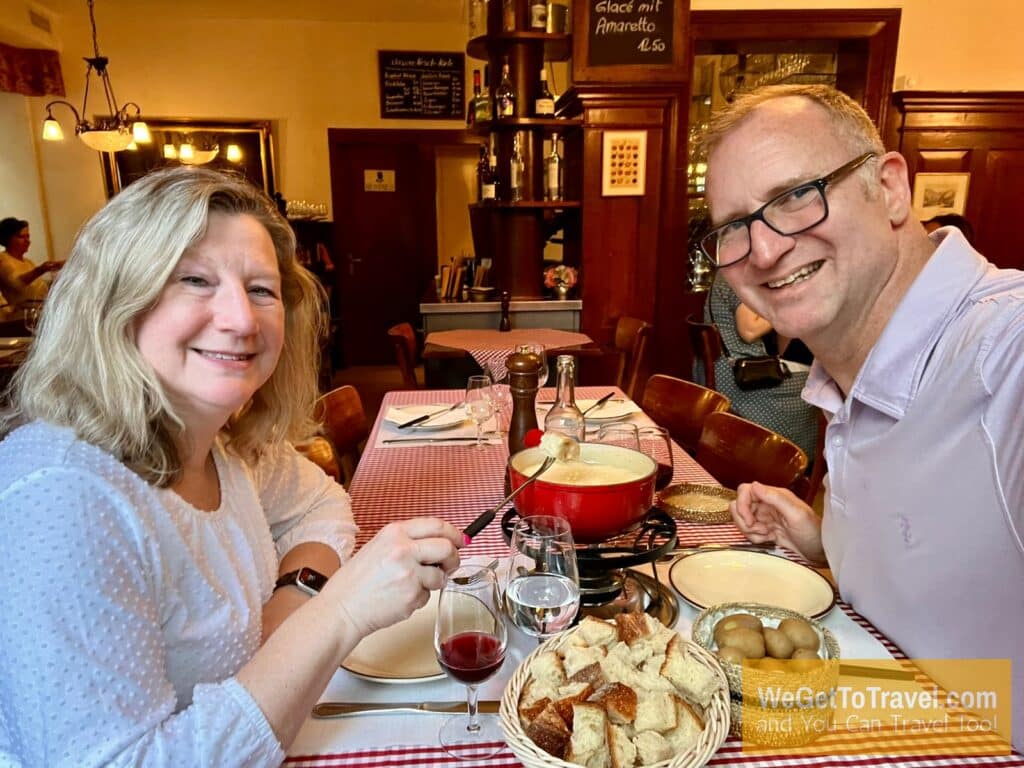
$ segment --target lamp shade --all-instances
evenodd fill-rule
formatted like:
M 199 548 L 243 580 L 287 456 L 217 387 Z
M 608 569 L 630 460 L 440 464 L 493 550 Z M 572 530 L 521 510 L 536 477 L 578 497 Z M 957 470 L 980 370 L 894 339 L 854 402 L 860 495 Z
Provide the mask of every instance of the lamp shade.
M 42 138 L 47 141 L 61 141 L 64 137 L 61 127 L 57 120 L 56 120 L 51 117 L 45 120 L 43 127 Z
M 135 142 L 142 144 L 147 144 L 152 142 L 152 136 L 147 124 L 142 121 L 137 121 L 132 124 L 132 133 Z
M 116 152 L 126 149 L 131 143 L 133 138 L 131 133 L 117 130 L 91 130 L 79 132 L 79 137 L 85 145 L 94 150 L 105 152 Z

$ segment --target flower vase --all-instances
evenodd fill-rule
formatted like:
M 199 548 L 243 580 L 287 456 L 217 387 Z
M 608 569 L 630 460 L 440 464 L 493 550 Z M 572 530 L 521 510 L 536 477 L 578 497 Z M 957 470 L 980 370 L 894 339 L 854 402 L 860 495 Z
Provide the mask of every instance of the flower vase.
M 568 298 L 568 294 L 570 290 L 570 286 L 564 283 L 559 283 L 556 287 L 556 292 L 559 300 L 565 300 Z

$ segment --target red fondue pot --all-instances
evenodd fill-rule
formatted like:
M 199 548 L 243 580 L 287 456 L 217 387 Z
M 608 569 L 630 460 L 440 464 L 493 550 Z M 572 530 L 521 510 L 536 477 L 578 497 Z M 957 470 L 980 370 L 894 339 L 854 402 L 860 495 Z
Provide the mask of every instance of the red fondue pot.
M 568 520 L 575 541 L 579 543 L 595 543 L 612 537 L 629 529 L 645 516 L 653 504 L 657 465 L 653 459 L 637 451 L 613 445 L 582 443 L 580 460 L 596 465 L 615 466 L 634 471 L 637 479 L 609 485 L 573 485 L 546 481 L 543 474 L 516 497 L 515 506 L 521 516 L 550 515 Z M 523 449 L 509 458 L 509 471 L 512 489 L 520 486 L 529 475 L 523 471 L 542 463 L 547 456 L 539 447 Z

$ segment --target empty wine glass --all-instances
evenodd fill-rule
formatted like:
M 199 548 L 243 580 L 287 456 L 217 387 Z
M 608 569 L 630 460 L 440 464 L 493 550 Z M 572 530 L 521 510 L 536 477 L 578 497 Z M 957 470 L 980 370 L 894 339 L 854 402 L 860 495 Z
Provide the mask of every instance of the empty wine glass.
M 569 524 L 565 519 L 551 516 L 528 516 L 517 521 L 513 529 L 510 543 L 512 554 L 508 584 L 505 591 L 505 608 L 513 623 L 529 635 L 540 638 L 546 638 L 557 634 L 570 626 L 578 613 L 580 602 L 579 577 L 575 545 Z
M 639 451 L 640 447 L 639 433 L 637 425 L 630 423 L 615 423 L 601 426 L 592 442 L 609 445 L 614 445 Z
M 531 353 L 537 355 L 541 361 L 541 368 L 538 375 L 538 382 L 540 387 L 547 387 L 549 372 L 549 368 L 544 344 L 530 343 L 518 346 L 518 351 Z
M 507 407 L 512 402 L 509 387 L 509 373 L 504 359 L 488 361 L 486 371 L 490 376 L 492 384 L 491 389 L 491 398 L 494 406 L 495 426 L 496 435 L 503 435 L 506 431 L 503 426 L 502 417 Z
M 444 724 L 439 733 L 440 745 L 451 755 L 459 759 L 474 759 L 493 755 L 502 748 L 504 739 L 496 717 L 477 715 L 477 686 L 492 676 L 502 666 L 507 642 L 507 634 L 503 618 L 497 581 L 493 570 L 484 566 L 463 566 L 448 576 L 440 595 L 434 637 L 435 651 L 439 662 L 450 678 L 467 685 L 467 714 L 454 716 Z M 481 752 L 488 747 L 493 747 L 490 752 Z
M 42 313 L 42 302 L 29 302 L 24 305 L 23 316 L 23 320 L 26 330 L 33 335 L 35 335 Z
M 657 464 L 657 469 L 655 489 L 660 491 L 671 483 L 674 471 L 674 464 L 671 443 L 671 439 L 667 430 L 657 426 L 640 427 L 638 431 L 640 451 L 654 460 Z
M 476 424 L 476 449 L 484 448 L 482 427 L 483 423 L 492 417 L 494 413 L 494 404 L 492 400 L 490 376 L 485 375 L 475 375 L 468 378 L 465 401 L 467 413 Z

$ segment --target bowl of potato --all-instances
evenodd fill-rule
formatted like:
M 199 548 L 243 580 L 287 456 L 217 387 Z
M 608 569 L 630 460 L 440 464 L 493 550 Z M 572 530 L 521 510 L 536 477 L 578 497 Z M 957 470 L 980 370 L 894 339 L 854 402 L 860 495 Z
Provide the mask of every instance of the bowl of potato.
M 740 735 L 744 718 L 753 715 L 764 720 L 788 718 L 788 707 L 771 705 L 789 694 L 801 701 L 825 701 L 838 685 L 840 649 L 834 635 L 819 622 L 788 609 L 755 603 L 726 603 L 709 607 L 699 614 L 693 625 L 691 638 L 701 647 L 715 655 L 728 681 L 731 699 L 731 733 Z M 788 744 L 806 743 L 812 734 L 789 731 Z M 825 706 L 819 714 L 826 719 L 831 710 Z M 770 692 L 771 697 L 766 704 L 764 691 Z M 742 731 L 744 738 L 751 738 L 751 733 Z

